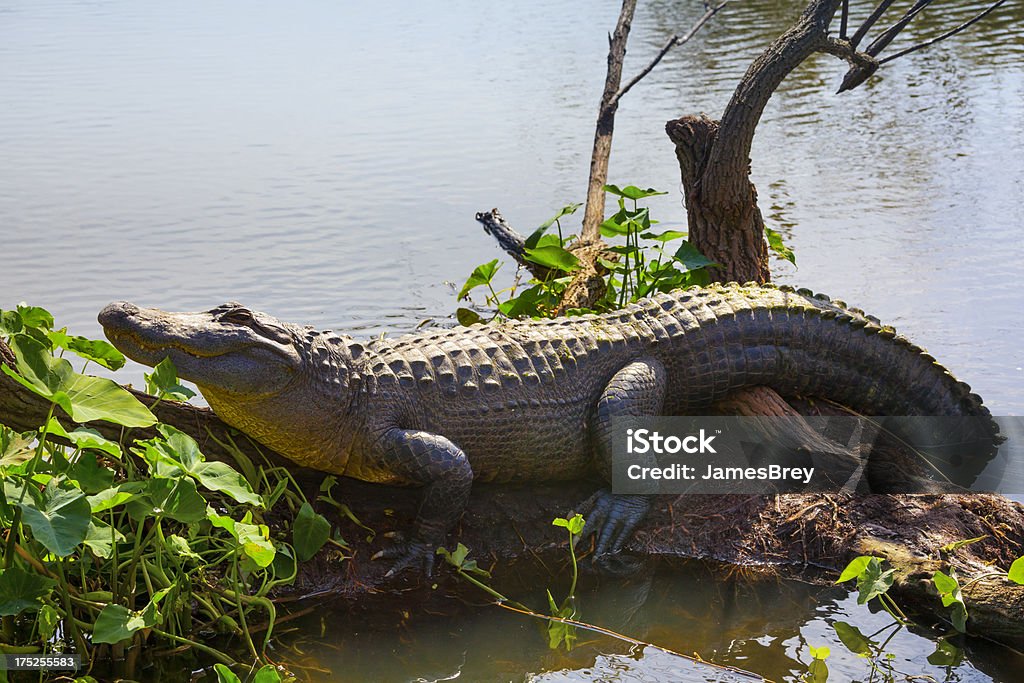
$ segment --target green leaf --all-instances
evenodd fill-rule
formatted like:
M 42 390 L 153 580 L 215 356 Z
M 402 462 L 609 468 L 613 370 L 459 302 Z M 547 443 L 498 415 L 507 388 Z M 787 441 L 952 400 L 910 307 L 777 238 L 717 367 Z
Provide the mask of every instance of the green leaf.
M 163 589 L 154 594 L 151 600 L 143 610 L 132 611 L 122 605 L 108 604 L 100 611 L 93 628 L 92 642 L 115 644 L 132 637 L 139 630 L 155 626 L 162 622 L 162 616 L 159 611 L 158 604 L 170 589 Z
M 273 665 L 268 664 L 265 665 L 257 671 L 251 683 L 281 683 L 282 679 L 278 671 Z
M 955 599 L 952 594 L 959 589 L 959 584 L 956 579 L 940 571 L 936 571 L 933 575 L 933 582 L 936 588 L 942 597 L 944 606 L 949 606 Z M 949 602 L 945 601 L 948 597 Z
M 201 556 L 194 552 L 186 539 L 176 534 L 171 534 L 165 538 L 166 546 L 173 554 L 198 561 L 202 560 Z
M 0 336 L 9 337 L 23 331 L 23 325 L 21 321 L 21 317 L 17 311 L 5 310 L 0 309 Z
M 87 498 L 93 514 L 102 512 L 126 503 L 136 498 L 139 493 L 144 490 L 147 485 L 143 482 L 125 482 L 115 487 L 106 489 Z
M 185 523 L 196 522 L 206 517 L 206 502 L 198 493 L 194 481 L 189 478 L 174 479 L 154 478 L 146 482 L 144 491 L 128 502 L 127 510 L 132 519 L 141 520 L 147 517 L 164 517 Z
M 830 655 L 830 648 L 826 646 L 817 647 L 808 645 L 809 651 L 813 659 L 823 660 L 827 659 Z
M 51 418 L 46 428 L 47 434 L 63 438 L 73 444 L 76 448 L 98 450 L 119 459 L 122 457 L 122 451 L 118 443 L 107 439 L 93 428 L 80 427 L 70 432 L 66 431 L 61 423 L 55 418 Z
M 526 249 L 524 258 L 529 261 L 550 268 L 552 268 L 566 272 L 571 272 L 577 268 L 579 264 L 578 258 L 573 254 L 567 250 L 559 246 L 547 246 L 534 249 Z
M 47 641 L 52 638 L 60 621 L 60 617 L 55 608 L 49 605 L 45 604 L 39 609 L 37 616 L 38 632 L 41 640 Z
M 988 538 L 988 534 L 983 536 L 969 539 L 960 540 L 944 545 L 940 549 L 941 551 L 950 554 L 966 546 L 979 542 Z
M 638 200 L 644 198 L 652 196 L 669 194 L 649 187 L 645 190 L 632 185 L 629 185 L 624 188 L 620 188 L 615 185 L 605 185 L 603 189 L 608 193 L 634 200 Z
M 840 640 L 848 650 L 859 655 L 870 655 L 871 651 L 871 647 L 874 643 L 867 637 L 856 627 L 846 622 L 840 621 L 837 621 L 832 624 Z
M 658 234 L 650 232 L 645 232 L 640 235 L 642 238 L 664 243 L 670 241 L 687 237 L 688 232 L 669 230 Z
M 155 439 L 145 442 L 147 463 L 151 457 L 155 463 L 174 466 L 195 479 L 207 489 L 225 493 L 238 502 L 262 507 L 263 499 L 253 491 L 248 482 L 239 472 L 222 462 L 207 462 L 194 439 L 187 434 L 169 425 L 161 424 L 156 427 L 164 439 Z
M 54 357 L 42 342 L 23 334 L 18 334 L 11 337 L 10 346 L 15 353 L 17 373 L 5 365 L 0 369 L 31 391 L 61 406 L 78 423 L 96 420 L 104 420 L 130 427 L 146 427 L 155 423 L 156 419 L 146 407 L 127 391 L 109 379 L 76 374 L 67 360 Z
M 684 267 L 684 270 L 693 270 L 710 266 L 718 265 L 699 252 L 689 241 L 681 243 L 681 245 L 673 255 L 673 258 Z
M 811 683 L 823 683 L 827 682 L 829 675 L 829 671 L 826 662 L 822 659 L 814 658 L 808 667 L 808 671 Z
M 66 349 L 85 359 L 96 363 L 115 371 L 124 366 L 126 361 L 124 355 L 108 342 L 101 340 L 91 340 L 81 336 L 72 336 L 67 334 L 66 327 L 59 330 L 50 331 L 47 335 L 54 346 Z
M 460 325 L 468 327 L 474 324 L 483 322 L 481 316 L 476 312 L 470 309 L 463 307 L 459 307 L 456 311 L 456 318 Z
M 955 667 L 962 663 L 964 655 L 963 650 L 947 640 L 944 639 L 937 642 L 935 651 L 927 657 L 927 662 L 935 666 L 950 667 Z
M 0 616 L 14 616 L 26 611 L 39 609 L 42 605 L 41 599 L 50 594 L 57 582 L 49 578 L 24 570 L 17 566 L 12 566 L 4 570 L 0 570 Z
M 873 556 L 858 556 L 851 561 L 842 572 L 836 584 L 843 583 L 851 579 L 859 577 L 865 570 L 868 564 L 873 559 Z
M 269 528 L 265 525 L 257 525 L 240 522 L 235 522 L 235 529 L 237 537 L 243 553 L 253 561 L 259 568 L 266 568 L 272 563 L 276 554 L 276 550 L 269 539 Z
M 91 517 L 91 510 L 86 496 L 78 490 L 64 490 L 57 488 L 56 480 L 51 480 L 44 490 L 39 502 L 27 496 L 20 501 L 11 501 L 22 509 L 23 521 L 32 531 L 33 537 L 58 558 L 67 556 L 86 538 Z
M 86 451 L 80 453 L 77 459 L 72 465 L 68 472 L 69 477 L 77 483 L 79 488 L 86 494 L 95 494 L 112 487 L 115 472 L 99 463 L 94 453 Z
M 167 399 L 179 401 L 186 401 L 195 396 L 195 392 L 181 384 L 178 379 L 176 369 L 169 357 L 165 357 L 154 367 L 153 372 L 144 375 L 148 392 L 157 396 L 162 399 Z
M 17 312 L 24 327 L 51 330 L 54 326 L 54 318 L 47 310 L 40 307 L 28 306 L 23 303 L 17 306 Z
M 461 289 L 457 298 L 460 300 L 467 298 L 469 292 L 477 287 L 487 285 L 491 282 L 500 265 L 497 258 L 487 263 L 483 264 L 476 267 Z
M 765 231 L 768 245 L 771 250 L 784 259 L 789 261 L 796 266 L 795 252 L 783 243 L 783 239 L 781 234 L 765 226 Z
M 499 304 L 498 310 L 504 315 L 510 318 L 516 318 L 524 316 L 532 316 L 539 315 L 538 304 L 544 299 L 544 293 L 539 285 L 524 290 L 517 296 Z
M 19 465 L 26 462 L 32 458 L 35 450 L 33 444 L 36 437 L 34 432 L 21 434 L 0 424 L 0 468 Z
M 577 513 L 571 519 L 561 518 L 557 518 L 552 521 L 552 525 L 565 528 L 574 536 L 579 535 L 582 531 L 585 524 L 583 516 Z
M 562 217 L 573 214 L 582 206 L 582 203 L 570 203 L 559 210 L 554 216 L 543 223 L 539 226 L 538 230 L 550 228 L 557 221 L 561 219 Z M 526 244 L 528 247 L 533 245 Z
M 890 569 L 882 572 L 881 564 L 878 558 L 872 557 L 869 561 L 864 571 L 858 576 L 857 585 L 859 591 L 858 604 L 867 604 L 872 599 L 887 592 L 894 582 L 895 569 Z
M 242 683 L 242 680 L 225 665 L 220 663 L 214 664 L 214 669 L 217 675 L 218 683 Z
M 1024 585 L 1024 557 L 1018 558 L 1012 563 L 1007 575 L 1009 580 L 1019 584 Z
M 112 556 L 113 544 L 125 542 L 125 537 L 119 530 L 115 529 L 98 519 L 93 518 L 90 523 L 86 537 L 82 543 L 100 558 L 108 559 Z
M 293 526 L 293 545 L 295 549 L 297 558 L 301 562 L 305 562 L 315 555 L 327 541 L 330 535 L 331 526 L 327 519 L 315 512 L 309 502 L 304 502 L 295 519 Z

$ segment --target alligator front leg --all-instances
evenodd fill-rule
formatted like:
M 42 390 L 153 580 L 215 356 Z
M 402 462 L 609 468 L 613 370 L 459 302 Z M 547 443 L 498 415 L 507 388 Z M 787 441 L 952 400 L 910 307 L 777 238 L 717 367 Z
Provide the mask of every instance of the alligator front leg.
M 428 576 L 432 571 L 437 547 L 444 542 L 446 535 L 461 515 L 468 500 L 474 474 L 466 455 L 460 448 L 443 436 L 418 430 L 391 429 L 384 434 L 380 443 L 383 467 L 401 478 L 423 485 L 424 489 L 412 537 L 397 543 L 374 555 L 372 559 L 395 559 L 395 563 L 385 576 L 389 577 L 410 567 L 420 567 Z
M 657 359 L 643 358 L 628 364 L 615 374 L 604 390 L 597 405 L 593 433 L 598 468 L 607 481 L 612 480 L 612 419 L 616 417 L 643 417 L 660 415 L 663 407 L 666 388 L 666 371 Z M 642 495 L 616 495 L 606 489 L 598 493 L 586 523 L 584 535 L 597 533 L 596 557 L 609 553 L 618 553 L 631 537 L 633 532 L 646 515 L 650 506 L 649 497 Z

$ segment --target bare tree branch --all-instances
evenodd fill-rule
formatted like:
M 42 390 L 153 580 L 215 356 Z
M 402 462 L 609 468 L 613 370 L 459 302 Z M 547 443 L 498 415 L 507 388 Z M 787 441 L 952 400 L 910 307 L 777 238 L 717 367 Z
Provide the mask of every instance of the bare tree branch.
M 840 38 L 844 39 L 848 39 L 847 30 L 848 30 L 849 8 L 849 0 L 843 0 L 841 11 L 840 34 Z
M 636 5 L 636 0 L 623 0 L 622 7 L 615 31 L 609 37 L 608 67 L 604 90 L 599 108 L 592 153 L 587 196 L 582 228 L 580 237 L 583 242 L 596 241 L 600 239 L 599 227 L 603 219 L 605 199 L 605 192 L 603 188 L 606 183 L 617 102 L 614 98 L 620 86 L 627 41 Z
M 1007 1 L 1005 0 L 999 0 L 968 21 L 953 29 L 941 35 L 929 40 L 905 49 L 895 54 L 878 61 L 879 65 L 889 62 L 906 55 L 928 47 L 959 33 L 968 28 L 985 17 Z
M 919 0 L 905 14 L 897 23 L 885 31 L 866 48 L 865 52 L 873 56 L 877 56 L 879 52 L 885 48 L 917 15 L 933 2 L 933 0 Z
M 856 48 L 870 29 L 881 17 L 892 4 L 895 0 L 882 0 L 882 1 L 856 32 L 849 42 L 853 48 Z
M 625 85 L 616 92 L 612 99 L 612 103 L 617 104 L 620 99 L 631 89 L 652 71 L 668 52 L 675 46 L 684 44 L 694 37 L 704 25 L 710 19 L 728 4 L 730 0 L 724 0 L 719 4 L 713 7 L 708 6 L 706 12 L 699 18 L 685 35 L 673 34 L 647 66 Z

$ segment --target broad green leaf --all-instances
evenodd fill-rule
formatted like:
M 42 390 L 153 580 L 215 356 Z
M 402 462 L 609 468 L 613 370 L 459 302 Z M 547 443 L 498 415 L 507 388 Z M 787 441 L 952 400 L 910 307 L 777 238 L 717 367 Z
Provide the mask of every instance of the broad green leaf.
M 108 468 L 100 464 L 93 452 L 83 451 L 72 465 L 68 472 L 68 476 L 77 483 L 79 488 L 86 494 L 95 494 L 106 490 L 112 486 L 114 478 L 114 472 Z
M 49 578 L 24 570 L 17 566 L 12 566 L 4 570 L 0 570 L 0 616 L 14 616 L 24 611 L 39 609 L 42 605 L 41 599 L 50 594 L 57 582 Z
M 551 218 L 541 224 L 538 229 L 544 229 L 549 228 L 564 216 L 574 214 L 582 205 L 582 203 L 571 203 L 561 208 L 552 218 Z M 527 246 L 532 246 L 528 244 Z
M 988 538 L 988 534 L 984 536 L 956 541 L 942 546 L 940 550 L 946 553 L 952 553 L 966 546 L 979 542 Z
M 242 475 L 224 462 L 206 462 L 205 457 L 192 437 L 168 425 L 161 424 L 157 428 L 164 439 L 155 439 L 145 442 L 145 458 L 158 465 L 169 465 L 178 467 L 181 471 L 192 477 L 209 490 L 224 492 L 238 502 L 262 507 L 263 499 L 255 493 Z
M 651 232 L 645 232 L 640 235 L 642 238 L 664 243 L 670 241 L 687 237 L 688 233 L 683 231 L 668 230 L 664 232 L 656 234 Z
M 76 374 L 68 361 L 53 356 L 41 342 L 24 334 L 18 334 L 11 337 L 10 346 L 15 353 L 17 372 L 4 365 L 0 369 L 31 391 L 58 404 L 78 423 L 96 420 L 104 420 L 130 427 L 145 427 L 155 423 L 156 419 L 146 407 L 127 391 L 109 379 Z
M 198 493 L 194 481 L 189 478 L 173 479 L 155 478 L 147 481 L 144 490 L 127 503 L 127 510 L 132 519 L 141 520 L 147 517 L 164 517 L 185 523 L 196 522 L 206 517 L 206 502 Z
M 0 424 L 0 468 L 15 466 L 26 462 L 32 458 L 35 450 L 33 444 L 36 435 L 32 432 L 21 434 Z
M 830 648 L 826 646 L 817 647 L 808 645 L 809 651 L 813 659 L 823 660 L 827 659 L 830 655 Z
M 45 641 L 52 638 L 60 621 L 59 615 L 55 609 L 49 605 L 45 604 L 39 609 L 37 616 L 38 631 L 40 638 Z
M 201 556 L 194 552 L 186 539 L 176 534 L 171 534 L 165 538 L 167 548 L 172 552 L 177 555 L 198 561 L 202 560 Z
M 533 249 L 526 249 L 525 255 L 525 259 L 529 261 L 546 267 L 568 272 L 575 270 L 579 264 L 578 258 L 573 254 L 567 250 L 559 246 L 546 246 Z
M 71 351 L 80 357 L 98 364 L 115 371 L 124 366 L 126 361 L 122 353 L 108 342 L 101 340 L 91 340 L 81 336 L 68 335 L 65 327 L 60 330 L 49 331 L 47 335 L 53 345 Z
M 856 627 L 846 622 L 840 621 L 833 622 L 833 627 L 842 643 L 852 652 L 859 655 L 870 655 L 871 651 L 871 647 L 874 643 L 868 638 Z
M 669 194 L 652 188 L 642 189 L 632 185 L 629 185 L 624 188 L 620 188 L 616 185 L 605 185 L 603 189 L 608 193 L 634 200 L 638 200 L 644 198 L 652 196 Z
M 115 487 L 106 489 L 87 498 L 93 514 L 102 512 L 126 503 L 136 498 L 139 493 L 145 489 L 146 484 L 142 482 L 125 482 Z
M 70 554 L 86 537 L 91 517 L 91 510 L 86 496 L 78 490 L 64 490 L 57 488 L 55 480 L 51 480 L 43 491 L 39 502 L 27 496 L 19 502 L 10 501 L 22 509 L 23 521 L 32 531 L 33 537 L 52 553 L 60 558 Z
M 935 666 L 950 667 L 955 667 L 962 663 L 964 654 L 963 650 L 945 639 L 937 642 L 935 651 L 927 657 L 927 662 Z
M 195 396 L 195 392 L 180 383 L 177 374 L 176 369 L 169 357 L 165 357 L 154 367 L 153 372 L 144 375 L 148 392 L 157 396 L 162 399 L 167 399 L 179 401 L 186 401 Z
M 209 505 L 206 509 L 206 518 L 211 522 L 214 527 L 225 529 L 237 540 L 238 537 L 235 526 L 235 521 L 229 516 L 217 514 Z
M 869 561 L 864 571 L 858 576 L 857 585 L 859 591 L 858 604 L 866 604 L 876 597 L 887 592 L 894 582 L 895 570 L 891 569 L 883 571 L 879 559 L 872 557 Z
M 9 337 L 23 331 L 23 325 L 21 321 L 21 317 L 16 310 L 4 310 L 0 309 L 0 336 Z
M 621 211 L 602 222 L 599 227 L 601 235 L 608 238 L 625 235 L 629 232 L 630 224 L 625 211 Z
M 764 228 L 768 245 L 770 249 L 784 259 L 789 261 L 796 266 L 795 252 L 783 243 L 783 239 L 781 234 L 767 227 Z
M 151 600 L 144 609 L 137 611 L 132 611 L 122 605 L 108 604 L 100 612 L 94 624 L 92 639 L 93 643 L 104 643 L 115 644 L 131 637 L 138 631 L 145 628 L 151 628 L 163 621 L 157 605 L 167 593 L 169 589 L 164 589 L 154 594 Z
M 673 258 L 683 266 L 685 270 L 694 270 L 700 268 L 717 265 L 698 251 L 689 241 L 681 243 L 681 245 L 673 255 Z
M 242 683 L 242 680 L 225 665 L 220 663 L 214 664 L 214 669 L 217 675 L 218 683 Z
M 468 327 L 475 324 L 483 322 L 481 316 L 476 312 L 470 309 L 463 307 L 459 307 L 456 311 L 456 318 L 460 325 Z
M 498 308 L 501 313 L 510 318 L 516 318 L 524 316 L 533 316 L 539 314 L 538 305 L 544 298 L 544 294 L 540 286 L 535 286 L 522 291 L 518 296 L 501 303 Z
M 951 595 L 959 589 L 959 584 L 956 579 L 940 571 L 936 571 L 933 576 L 933 581 L 936 588 L 943 598 L 944 606 L 948 606 L 955 598 Z M 949 597 L 950 602 L 946 602 L 945 597 Z
M 53 328 L 54 324 L 54 318 L 47 310 L 40 307 L 30 306 L 22 303 L 17 305 L 17 311 L 22 323 L 25 327 L 49 330 Z
M 495 259 L 487 263 L 483 264 L 476 267 L 461 289 L 457 298 L 461 300 L 465 299 L 471 291 L 477 287 L 489 284 L 500 266 L 498 259 Z
M 238 541 L 244 554 L 250 558 L 258 567 L 265 568 L 273 562 L 276 551 L 269 538 L 269 528 L 265 525 L 256 525 L 236 521 L 235 526 Z
M 273 665 L 268 664 L 265 665 L 257 671 L 251 683 L 281 683 L 282 679 L 278 671 Z
M 1007 575 L 1008 579 L 1018 584 L 1024 585 L 1024 557 L 1018 558 L 1012 563 Z
M 327 541 L 330 535 L 331 526 L 327 519 L 315 512 L 310 503 L 304 502 L 295 519 L 293 526 L 293 544 L 299 562 L 305 562 L 314 556 Z
M 809 680 L 813 683 L 826 683 L 829 676 L 829 671 L 826 663 L 824 659 L 815 658 L 808 666 L 808 672 L 810 676 Z
M 848 563 L 846 567 L 842 572 L 836 584 L 843 583 L 851 579 L 859 577 L 867 567 L 870 560 L 875 559 L 873 556 L 858 556 Z
M 95 518 L 93 518 L 90 523 L 86 537 L 82 543 L 91 550 L 99 557 L 106 559 L 112 557 L 113 543 L 124 543 L 126 539 L 124 535 L 118 530 Z
M 70 432 L 66 431 L 61 423 L 56 418 L 52 418 L 46 428 L 47 434 L 64 438 L 77 448 L 98 450 L 119 459 L 122 457 L 122 451 L 118 443 L 107 439 L 93 428 L 80 427 Z

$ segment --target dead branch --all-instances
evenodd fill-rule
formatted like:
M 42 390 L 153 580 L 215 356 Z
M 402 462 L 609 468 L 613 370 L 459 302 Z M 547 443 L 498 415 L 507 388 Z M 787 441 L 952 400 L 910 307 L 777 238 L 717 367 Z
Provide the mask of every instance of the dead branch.
M 905 49 L 895 54 L 878 61 L 879 65 L 889 62 L 906 55 L 928 47 L 957 34 L 968 28 L 985 17 L 999 7 L 1004 4 L 1006 0 L 999 0 L 987 8 L 971 19 L 957 27 L 932 39 L 928 40 Z

